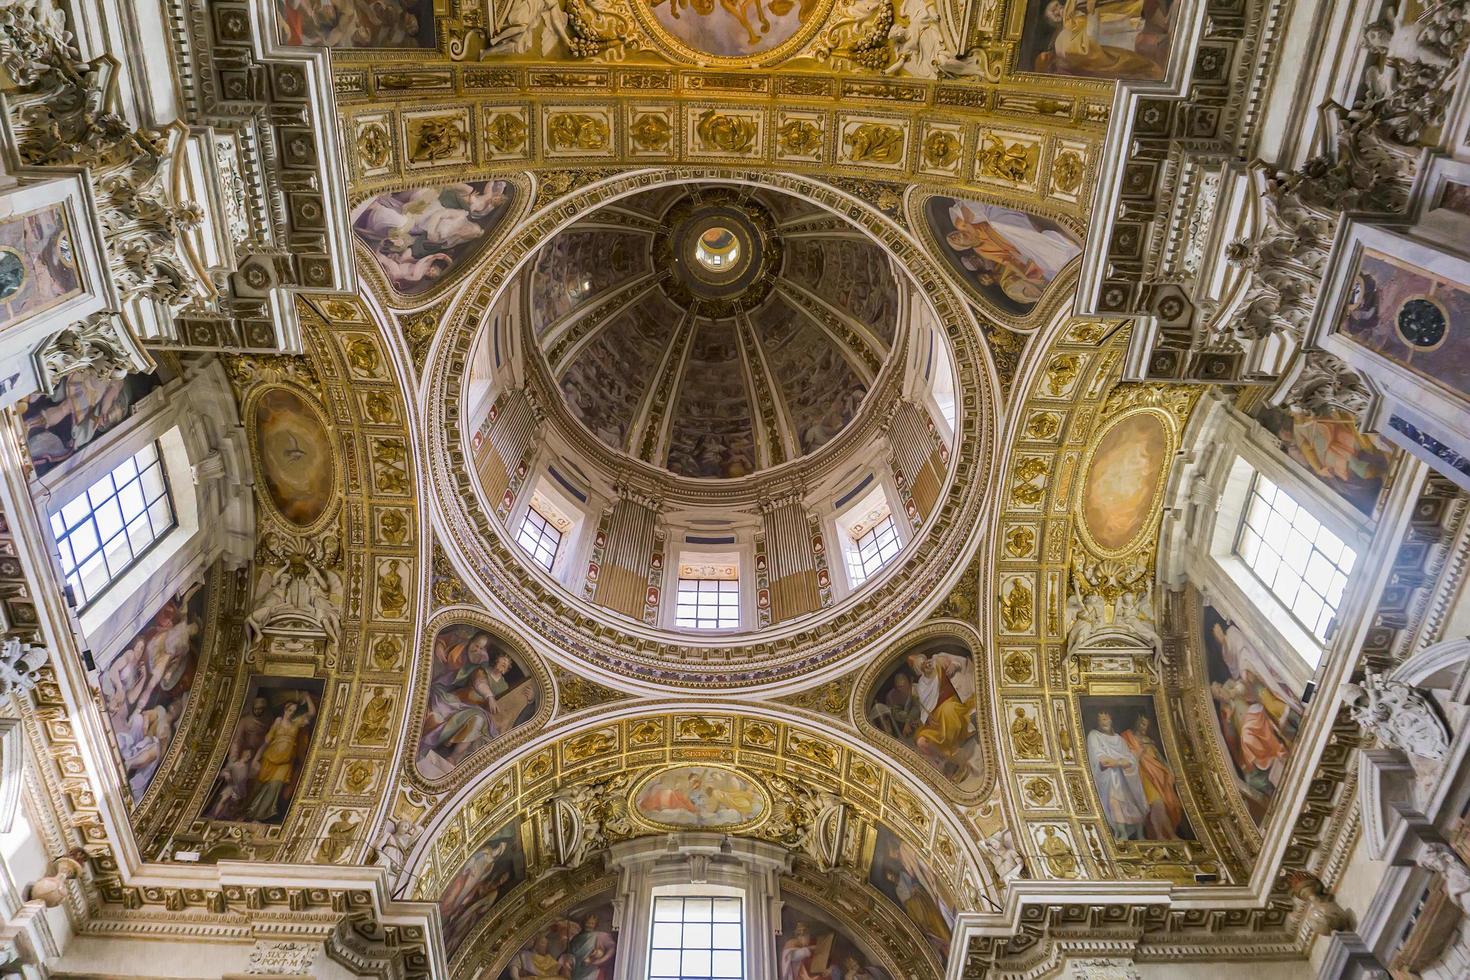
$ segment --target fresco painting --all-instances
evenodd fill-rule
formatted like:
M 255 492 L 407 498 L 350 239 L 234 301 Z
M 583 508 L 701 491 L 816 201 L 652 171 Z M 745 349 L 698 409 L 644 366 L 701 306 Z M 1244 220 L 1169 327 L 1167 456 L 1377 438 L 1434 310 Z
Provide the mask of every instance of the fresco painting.
M 501 975 L 501 980 L 611 980 L 615 976 L 618 948 L 618 934 L 612 931 L 614 912 L 611 892 L 565 911 L 534 935 L 511 960 Z
M 878 824 L 868 880 L 901 909 L 933 949 L 942 964 L 946 962 L 956 915 L 954 902 L 947 889 L 918 850 L 883 824 Z
M 795 427 L 803 455 L 811 453 L 835 437 L 855 416 L 867 392 L 867 387 L 851 365 L 815 322 L 794 312 L 784 299 L 777 298 L 751 318 L 762 341 L 768 362 Z
M 613 449 L 626 449 L 641 399 L 652 382 L 667 347 L 669 317 L 675 315 L 664 301 L 649 296 L 636 305 L 618 314 L 600 332 L 597 338 L 582 349 L 560 375 L 558 383 L 571 413 L 600 440 Z
M 519 819 L 514 819 L 503 826 L 471 854 L 447 885 L 438 902 L 443 928 L 446 951 L 451 958 L 478 925 L 501 897 L 526 879 L 526 856 L 521 839 Z
M 1283 452 L 1312 473 L 1325 485 L 1365 514 L 1372 515 L 1399 452 L 1375 435 L 1361 433 L 1355 416 L 1345 410 L 1326 408 L 1317 413 L 1268 405 L 1258 410 L 1254 417 L 1278 442 Z
M 453 624 L 439 630 L 433 642 L 428 702 L 418 746 L 417 767 L 431 780 L 448 774 L 457 764 L 483 746 L 534 718 L 541 699 L 540 687 L 522 662 L 497 636 L 473 624 Z
M 531 279 L 529 304 L 531 319 L 538 340 L 542 339 L 554 324 L 606 290 L 620 285 L 648 271 L 647 246 L 644 236 L 635 233 L 599 229 L 590 231 L 568 230 L 556 236 L 536 254 Z
M 392 288 L 407 296 L 422 294 L 466 264 L 484 248 L 511 209 L 517 195 L 515 186 L 504 180 L 486 180 L 391 192 L 375 196 L 354 210 L 353 227 L 357 236 L 372 252 Z
M 874 243 L 853 239 L 831 238 L 827 239 L 793 238 L 788 242 L 787 274 L 839 310 L 847 313 L 870 329 L 885 347 L 891 348 L 898 319 L 898 300 L 897 287 L 886 254 Z
M 687 360 L 672 421 L 668 454 L 668 469 L 678 475 L 701 478 L 736 478 L 754 472 L 758 467 L 752 405 L 748 396 L 735 324 L 727 321 L 701 323 Z
M 1024 20 L 1018 63 L 1023 70 L 1062 75 L 1127 80 L 1156 80 L 1164 77 L 1169 57 L 1172 30 L 1178 5 L 1170 0 L 1028 0 Z
M 204 810 L 208 819 L 274 825 L 283 823 L 305 766 L 322 698 L 323 683 L 321 679 L 259 676 L 252 676 L 226 754 Z
M 1263 823 L 1281 779 L 1297 735 L 1304 709 L 1291 684 L 1269 656 L 1265 655 L 1238 625 L 1206 601 L 1202 610 L 1202 644 L 1217 728 L 1225 754 L 1233 766 L 1237 783 L 1248 811 L 1258 824 Z
M 1156 501 L 1167 472 L 1165 466 L 1170 440 L 1168 431 L 1158 415 L 1148 410 L 1119 417 L 1111 422 L 1098 442 L 1085 476 L 1081 499 L 1081 513 L 1088 532 L 1103 551 L 1115 552 L 1128 548 L 1149 525 L 1157 511 Z
M 28 452 L 39 477 L 60 465 L 122 423 L 131 415 L 138 401 L 162 384 L 156 374 L 132 374 L 121 380 L 104 379 L 91 372 L 78 372 L 62 378 L 51 396 L 35 395 L 18 403 L 16 409 L 21 418 Z
M 81 294 L 82 288 L 71 231 L 64 208 L 59 205 L 0 221 L 0 329 L 33 316 Z
M 300 527 L 308 527 L 320 518 L 332 501 L 336 482 L 331 438 L 319 413 L 290 388 L 274 388 L 267 391 L 255 402 L 253 436 L 265 488 L 273 505 L 286 520 Z
M 282 43 L 289 45 L 325 46 L 331 48 L 431 48 L 435 46 L 434 0 L 277 0 L 278 19 Z
M 656 825 L 707 829 L 749 825 L 764 816 L 768 807 L 764 794 L 746 777 L 736 771 L 710 766 L 682 766 L 658 773 L 638 788 L 634 800 L 634 806 L 638 814 Z
M 126 775 L 128 790 L 134 803 L 142 799 L 172 743 L 189 698 L 202 650 L 208 591 L 202 583 L 171 597 L 99 673 L 98 685 Z
M 1031 311 L 1063 269 L 1081 253 L 1081 244 L 1073 234 L 1054 221 L 1001 205 L 935 195 L 925 204 L 930 230 L 941 245 L 942 258 L 954 275 L 983 301 L 1008 314 L 1020 316 Z
M 718 0 L 648 0 L 655 17 L 662 28 L 692 48 L 719 57 L 743 57 L 771 50 L 791 39 L 811 17 L 818 6 L 817 0 Z
M 1470 384 L 1470 289 L 1393 257 L 1369 249 L 1364 252 L 1336 331 L 1363 347 L 1436 384 L 1456 398 L 1464 399 Z
M 1150 696 L 1120 695 L 1112 696 L 1084 696 L 1081 700 L 1088 761 L 1105 819 L 1115 836 L 1121 840 L 1166 840 L 1195 839 L 1182 803 L 1177 772 L 1164 754 L 1154 702 Z
M 970 651 L 957 643 L 946 643 L 900 656 L 880 679 L 869 698 L 865 715 L 875 728 L 907 745 L 963 790 L 978 789 L 984 780 L 984 754 L 979 743 L 976 715 L 975 667 Z
M 893 980 L 892 976 L 840 926 L 810 903 L 783 892 L 781 929 L 774 939 L 778 954 L 778 980 Z

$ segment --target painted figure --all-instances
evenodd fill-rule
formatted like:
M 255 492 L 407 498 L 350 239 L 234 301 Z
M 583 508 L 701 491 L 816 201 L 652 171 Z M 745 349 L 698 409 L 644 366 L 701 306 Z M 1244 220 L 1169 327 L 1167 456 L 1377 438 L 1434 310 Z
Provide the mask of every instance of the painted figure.
M 512 657 L 490 633 L 471 625 L 463 624 L 443 628 L 434 640 L 428 705 L 418 750 L 420 769 L 432 778 L 443 775 L 474 751 L 534 716 L 539 695 L 535 681 L 527 677 Z
M 242 711 L 204 813 L 210 819 L 279 825 L 284 821 L 308 756 L 323 685 L 321 680 L 268 678 L 254 677 L 251 681 Z
M 943 651 L 910 653 L 877 688 L 868 708 L 868 719 L 874 726 L 909 745 L 945 775 L 962 786 L 975 782 L 983 776 L 974 715 L 974 667 L 968 653 Z
M 169 748 L 190 693 L 201 650 L 207 590 L 200 588 L 171 598 L 100 673 L 99 686 L 123 763 L 133 801 L 142 798 Z
M 1097 716 L 1097 727 L 1087 733 L 1087 746 L 1089 759 L 1105 818 L 1118 839 L 1143 839 L 1144 825 L 1148 810 L 1137 758 L 1122 735 L 1114 731 L 1112 713 L 1102 710 Z
M 370 248 L 393 287 L 406 296 L 424 292 L 482 246 L 509 209 L 515 189 L 504 180 L 454 184 L 381 194 L 360 206 L 354 217 L 354 232 Z

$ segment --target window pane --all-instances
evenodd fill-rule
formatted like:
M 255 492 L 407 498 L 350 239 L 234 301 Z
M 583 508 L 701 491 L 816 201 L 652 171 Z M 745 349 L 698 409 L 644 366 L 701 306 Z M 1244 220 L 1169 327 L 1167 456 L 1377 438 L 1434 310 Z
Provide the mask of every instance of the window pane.
M 1235 554 L 1308 632 L 1325 641 L 1325 632 L 1337 610 L 1357 554 L 1286 492 L 1259 474 L 1255 475 L 1246 513 L 1237 534 Z
M 740 980 L 743 976 L 743 929 L 741 901 L 737 898 L 695 896 L 687 897 L 660 896 L 654 902 L 654 924 L 650 937 L 648 977 L 652 980 L 697 980 L 714 977 L 724 980 Z
M 80 608 L 84 609 L 176 523 L 165 477 L 155 445 L 150 444 L 51 514 L 49 521 L 68 581 Z M 81 565 L 76 576 L 68 574 L 77 564 Z
M 676 625 L 682 628 L 697 629 L 726 629 L 739 626 L 740 617 L 739 580 L 680 578 L 676 595 Z

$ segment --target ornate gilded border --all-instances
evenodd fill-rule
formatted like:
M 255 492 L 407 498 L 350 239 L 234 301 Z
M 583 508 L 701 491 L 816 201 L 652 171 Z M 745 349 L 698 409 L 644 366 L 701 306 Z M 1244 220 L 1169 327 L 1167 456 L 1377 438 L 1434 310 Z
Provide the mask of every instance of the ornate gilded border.
M 706 831 L 711 832 L 738 833 L 758 827 L 772 817 L 772 801 L 769 792 L 762 786 L 738 770 L 735 766 L 691 760 L 657 768 L 642 775 L 629 790 L 629 815 L 632 822 L 655 832 L 691 832 Z M 752 785 L 759 794 L 763 804 L 762 812 L 754 818 L 734 824 L 709 826 L 685 826 L 653 820 L 642 813 L 634 802 L 648 783 L 659 776 L 669 772 L 691 767 L 712 768 L 734 773 Z

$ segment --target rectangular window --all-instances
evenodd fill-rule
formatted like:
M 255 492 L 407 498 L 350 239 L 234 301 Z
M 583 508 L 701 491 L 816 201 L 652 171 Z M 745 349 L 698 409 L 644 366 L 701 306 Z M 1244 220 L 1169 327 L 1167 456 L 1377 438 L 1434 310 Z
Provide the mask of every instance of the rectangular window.
M 738 627 L 740 622 L 740 591 L 738 578 L 709 579 L 681 577 L 678 581 L 676 608 L 676 626 L 689 629 L 712 630 Z
M 889 513 L 872 526 L 855 537 L 847 554 L 849 577 L 854 588 L 861 584 L 900 552 L 900 544 L 893 516 Z
M 148 444 L 49 516 L 51 529 L 58 545 L 63 575 L 80 609 L 85 609 L 177 523 L 157 441 Z
M 534 507 L 529 507 L 517 533 L 517 542 L 540 564 L 548 571 L 552 569 L 554 561 L 562 539 L 562 532 Z
M 741 899 L 733 897 L 691 897 L 659 896 L 654 898 L 653 918 L 649 954 L 648 980 L 741 980 L 743 976 L 743 928 Z
M 1324 643 L 1330 622 L 1335 615 L 1356 560 L 1356 552 L 1308 512 L 1293 497 L 1261 473 L 1254 475 L 1234 549 L 1244 564 L 1270 590 L 1305 630 Z

